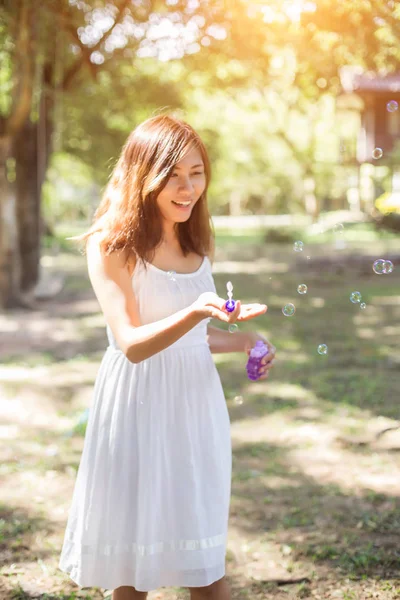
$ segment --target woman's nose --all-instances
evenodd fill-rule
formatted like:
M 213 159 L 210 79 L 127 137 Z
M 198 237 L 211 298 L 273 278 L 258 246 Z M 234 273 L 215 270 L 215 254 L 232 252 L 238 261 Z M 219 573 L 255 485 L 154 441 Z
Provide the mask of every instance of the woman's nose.
M 187 191 L 191 192 L 195 189 L 194 188 L 193 184 L 190 178 L 184 178 L 179 182 L 179 186 L 182 191 Z

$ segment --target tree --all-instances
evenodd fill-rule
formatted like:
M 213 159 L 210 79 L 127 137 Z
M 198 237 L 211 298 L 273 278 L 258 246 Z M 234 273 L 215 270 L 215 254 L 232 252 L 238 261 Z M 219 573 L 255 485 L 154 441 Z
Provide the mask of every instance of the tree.
M 37 280 L 40 250 L 40 195 L 54 139 L 55 105 L 60 94 L 82 99 L 88 80 L 97 86 L 103 72 L 116 82 L 120 64 L 133 64 L 140 72 L 140 60 L 145 57 L 162 60 L 175 59 L 182 61 L 189 72 L 206 72 L 211 85 L 218 85 L 228 91 L 256 84 L 264 87 L 274 79 L 268 68 L 277 56 L 286 54 L 292 57 L 290 64 L 293 84 L 301 89 L 303 98 L 315 99 L 328 90 L 334 91 L 339 88 L 339 69 L 343 64 L 356 63 L 369 68 L 397 69 L 400 60 L 399 27 L 400 19 L 395 2 L 379 0 L 320 0 L 316 3 L 303 3 L 304 10 L 298 11 L 299 2 L 275 0 L 205 0 L 200 1 L 175 0 L 42 0 L 39 6 L 32 0 L 5 0 L 0 8 L 0 28 L 1 58 L 5 66 L 0 77 L 3 92 L 0 104 L 0 307 L 19 303 L 22 292 L 29 292 Z
M 155 44 L 146 37 L 155 16 L 162 26 L 165 14 L 171 13 L 180 26 L 185 27 L 196 15 L 196 9 L 185 2 L 172 3 L 159 0 L 148 0 L 138 3 L 127 0 L 91 0 L 43 0 L 39 6 L 32 0 L 7 0 L 0 8 L 0 30 L 2 54 L 6 67 L 3 84 L 6 94 L 0 106 L 0 308 L 22 303 L 37 281 L 40 255 L 40 201 L 41 191 L 52 148 L 55 119 L 54 111 L 56 98 L 61 94 L 75 94 L 90 78 L 94 83 L 105 69 L 112 73 L 118 63 L 138 61 L 139 53 L 150 55 Z M 162 57 L 163 36 L 156 51 Z M 184 55 L 188 44 L 182 43 L 179 52 Z M 9 170 L 15 171 L 15 177 L 10 176 Z

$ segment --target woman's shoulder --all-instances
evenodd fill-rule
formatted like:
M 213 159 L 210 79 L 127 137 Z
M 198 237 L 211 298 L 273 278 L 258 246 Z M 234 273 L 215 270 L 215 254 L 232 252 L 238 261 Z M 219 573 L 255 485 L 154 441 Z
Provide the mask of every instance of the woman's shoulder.
M 107 253 L 105 248 L 103 235 L 99 232 L 95 232 L 88 238 L 86 248 L 87 262 L 92 265 L 97 264 L 102 264 L 104 268 L 116 268 L 117 269 L 126 267 L 130 273 L 133 272 L 136 263 L 134 255 L 131 254 L 127 248 L 122 249 L 111 253 Z

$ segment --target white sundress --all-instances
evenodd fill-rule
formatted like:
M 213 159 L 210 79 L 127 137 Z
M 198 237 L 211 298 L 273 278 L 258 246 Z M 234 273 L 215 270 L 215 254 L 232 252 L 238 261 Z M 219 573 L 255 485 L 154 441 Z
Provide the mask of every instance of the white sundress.
M 197 587 L 209 585 L 224 576 L 231 484 L 232 458 L 229 415 L 220 378 L 206 339 L 208 319 L 204 319 L 171 346 L 139 363 L 131 363 L 118 347 L 111 331 L 107 325 L 108 346 L 103 357 L 95 382 L 82 454 L 74 488 L 59 565 L 80 587 L 101 587 L 109 590 L 122 586 L 133 586 L 139 591 L 150 591 L 164 586 Z M 151 264 L 137 261 L 132 279 L 142 324 L 147 324 L 164 318 L 190 305 L 203 291 L 216 291 L 209 259 L 205 257 L 199 269 L 192 273 L 170 275 Z

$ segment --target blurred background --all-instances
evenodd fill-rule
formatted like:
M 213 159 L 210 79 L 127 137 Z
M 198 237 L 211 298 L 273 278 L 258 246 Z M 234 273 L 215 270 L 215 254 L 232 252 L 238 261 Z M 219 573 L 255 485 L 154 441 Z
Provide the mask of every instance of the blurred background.
M 398 598 L 400 503 L 399 421 L 400 359 L 400 4 L 392 0 L 44 0 L 4 0 L 0 5 L 0 387 L 2 500 L 0 506 L 1 599 L 106 597 L 112 592 L 98 588 L 81 590 L 56 568 L 72 491 L 80 458 L 96 372 L 107 344 L 104 322 L 87 276 L 86 263 L 78 245 L 65 238 L 87 230 L 126 137 L 137 124 L 152 115 L 169 112 L 191 123 L 205 142 L 213 165 L 209 199 L 217 241 L 214 275 L 219 295 L 226 296 L 226 281 L 233 281 L 235 298 L 268 303 L 268 314 L 239 328 L 259 330 L 276 345 L 279 358 L 267 382 L 251 383 L 245 377 L 245 354 L 216 355 L 231 418 L 234 449 L 230 533 L 227 560 L 233 598 Z M 186 599 L 185 589 L 153 591 L 149 598 Z

